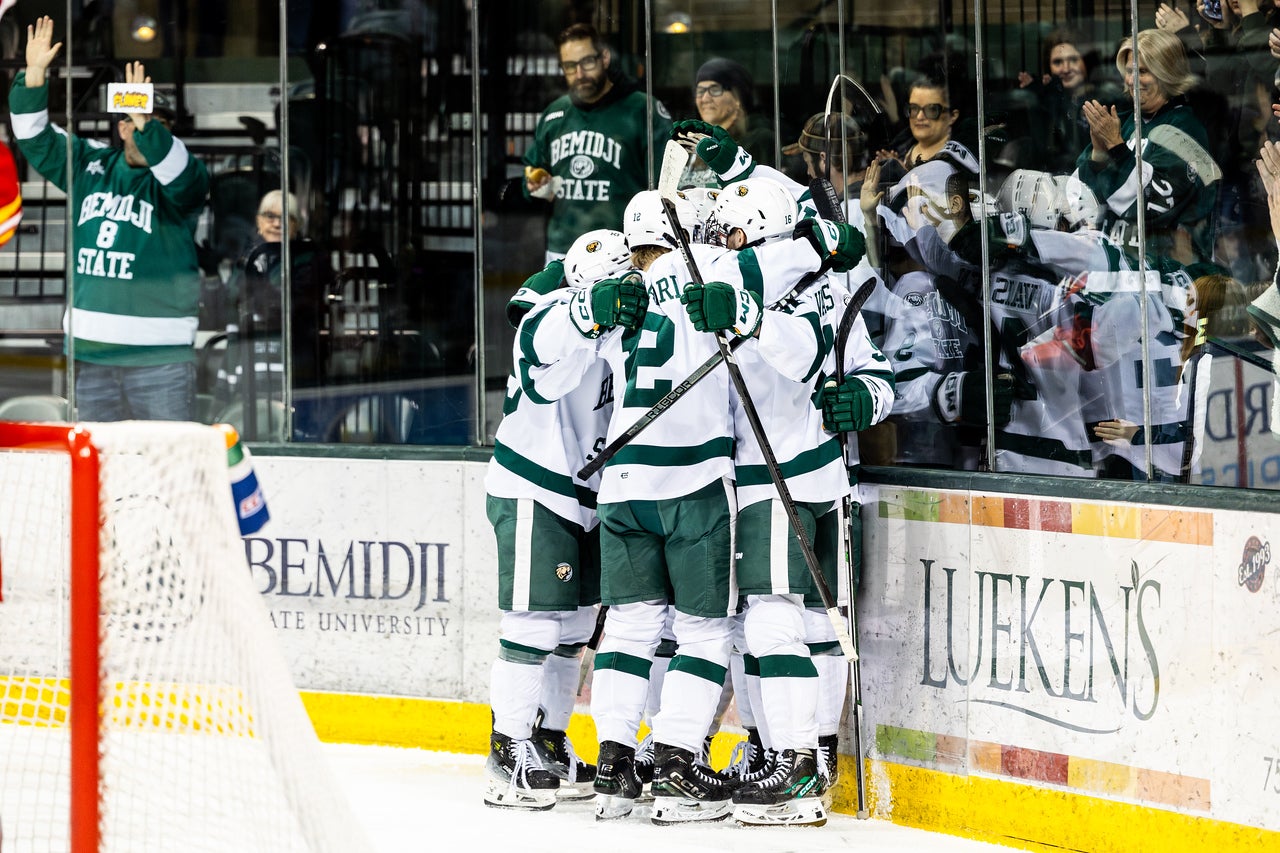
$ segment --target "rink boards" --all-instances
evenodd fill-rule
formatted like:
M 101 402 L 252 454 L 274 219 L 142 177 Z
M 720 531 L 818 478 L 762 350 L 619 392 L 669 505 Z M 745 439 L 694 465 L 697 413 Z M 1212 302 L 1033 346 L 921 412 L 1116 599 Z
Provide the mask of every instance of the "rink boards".
M 900 823 L 1005 843 L 1090 850 L 1177 849 L 1259 849 L 1280 844 L 1280 739 L 1273 731 L 1280 681 L 1274 638 L 1280 635 L 1280 592 L 1271 555 L 1272 515 L 1257 512 L 885 485 L 864 487 L 864 576 L 859 608 L 868 779 L 873 813 Z M 254 460 L 274 520 L 245 544 L 255 578 L 322 738 L 480 752 L 486 746 L 488 673 L 497 638 L 495 554 L 484 507 L 483 462 L 273 457 L 257 452 Z M 582 716 L 572 729 L 582 754 L 594 754 L 591 720 Z M 723 762 L 732 735 L 716 747 Z

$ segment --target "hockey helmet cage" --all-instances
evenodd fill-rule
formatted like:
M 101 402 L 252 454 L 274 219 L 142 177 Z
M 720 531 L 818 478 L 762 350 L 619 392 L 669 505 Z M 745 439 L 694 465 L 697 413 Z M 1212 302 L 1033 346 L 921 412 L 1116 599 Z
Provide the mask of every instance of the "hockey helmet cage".
M 655 189 L 637 192 L 628 203 L 624 211 L 623 230 L 627 247 L 633 252 L 643 246 L 657 246 L 673 250 L 678 247 L 672 226 L 668 223 L 659 192 Z M 693 203 L 687 198 L 678 195 L 672 199 L 680 226 L 689 236 L 698 221 L 697 211 Z
M 751 178 L 724 186 L 706 222 L 708 242 L 725 247 L 733 230 L 741 229 L 746 237 L 744 248 L 757 245 L 772 239 L 792 234 L 799 219 L 798 205 L 789 191 L 781 183 L 763 178 Z
M 596 229 L 580 235 L 569 248 L 564 259 L 565 277 L 570 287 L 579 288 L 589 287 L 599 281 L 616 277 L 631 268 L 631 253 L 627 246 L 625 237 L 621 232 L 610 229 Z

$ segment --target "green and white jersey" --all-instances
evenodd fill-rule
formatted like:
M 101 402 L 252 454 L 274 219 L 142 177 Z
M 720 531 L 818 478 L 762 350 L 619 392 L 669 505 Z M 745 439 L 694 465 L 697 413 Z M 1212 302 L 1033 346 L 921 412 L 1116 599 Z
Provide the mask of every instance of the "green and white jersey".
M 647 189 L 651 167 L 656 177 L 663 144 L 669 137 L 672 125 L 670 115 L 661 103 L 654 101 L 652 126 L 649 122 L 648 97 L 641 91 L 615 80 L 613 88 L 597 104 L 577 105 L 567 94 L 553 101 L 540 115 L 532 144 L 523 157 L 524 164 L 543 168 L 562 181 L 554 200 L 546 237 L 547 251 L 564 254 L 579 235 L 600 227 L 621 230 L 624 210 L 634 193 Z
M 1125 142 L 1112 148 L 1103 162 L 1093 162 L 1093 144 L 1087 145 L 1078 158 L 1075 176 L 1088 185 L 1106 209 L 1104 228 L 1116 244 L 1136 247 L 1137 206 L 1140 198 L 1145 206 L 1145 224 L 1153 251 L 1170 251 L 1175 227 L 1181 225 L 1191 234 L 1194 249 L 1206 260 L 1212 256 L 1213 233 L 1209 223 L 1217 198 L 1221 170 L 1208 151 L 1208 134 L 1184 97 L 1175 97 L 1143 122 L 1141 171 L 1136 158 L 1135 122 L 1133 112 L 1121 116 L 1121 134 Z
M 843 276 L 823 276 L 795 306 L 766 311 L 757 340 L 747 342 L 737 353 L 743 376 L 769 442 L 794 500 L 805 502 L 839 501 L 849 493 L 850 479 L 837 436 L 823 430 L 821 410 L 816 406 L 818 391 L 827 380 L 842 375 L 856 375 L 872 393 L 875 423 L 886 417 L 893 405 L 893 374 L 880 350 L 871 342 L 860 316 L 855 322 L 845 347 L 845 369 L 837 369 L 834 344 L 843 310 L 852 295 L 843 286 Z M 735 405 L 737 493 L 740 507 L 777 497 L 759 444 L 740 405 Z M 803 249 L 788 240 L 760 248 Z M 739 280 L 738 286 L 751 286 Z
M 1095 460 L 1117 454 L 1141 470 L 1145 466 L 1145 444 L 1150 442 L 1153 462 L 1158 470 L 1171 477 L 1180 471 L 1186 434 L 1186 396 L 1180 393 L 1181 349 L 1193 286 L 1187 270 L 1168 256 L 1149 254 L 1146 258 L 1146 278 L 1139 278 L 1136 260 L 1099 232 L 1032 232 L 1034 249 L 1039 259 L 1072 278 L 1079 297 L 1087 303 L 1092 367 L 1081 380 L 1084 421 L 1091 422 L 1120 418 L 1142 425 L 1145 376 L 1142 347 L 1143 304 L 1148 318 L 1152 431 L 1143 430 L 1133 443 L 1114 445 L 1092 442 Z
M 944 466 L 955 465 L 960 441 L 954 424 L 942 421 L 934 400 L 934 389 L 945 374 L 968 369 L 974 352 L 981 353 L 981 330 L 971 329 L 959 310 L 943 297 L 929 272 L 917 270 L 886 281 L 884 287 L 875 288 L 865 306 L 864 315 L 880 336 L 876 343 L 888 359 L 895 376 L 895 402 L 890 416 L 897 426 L 898 458 L 902 463 Z
M 508 379 L 503 418 L 496 433 L 494 452 L 485 477 L 486 494 L 495 497 L 533 499 L 559 516 L 590 530 L 598 523 L 595 511 L 599 474 L 584 482 L 575 475 L 603 445 L 613 401 L 613 383 L 609 365 L 588 346 L 562 352 L 553 361 L 538 353 L 534 343 L 544 323 L 556 325 L 556 334 L 579 336 L 559 309 L 566 309 L 574 291 L 567 288 L 540 297 L 521 322 L 513 348 L 513 371 Z
M 750 175 L 754 178 L 766 178 L 781 184 L 788 189 L 797 202 L 801 218 L 820 218 L 809 187 L 794 180 L 781 171 L 765 166 L 756 166 Z M 847 288 L 856 291 L 856 285 L 876 275 L 865 254 L 857 265 L 847 273 L 829 273 L 833 276 L 839 276 Z M 846 223 L 858 230 L 866 239 L 866 229 L 865 218 L 857 197 L 851 197 L 840 203 Z
M 1077 321 L 1088 308 L 1078 294 L 1062 286 L 1055 272 L 1014 255 L 992 273 L 990 315 L 994 327 L 1006 342 L 1009 349 L 1017 350 L 1027 381 L 1035 393 L 1031 399 L 1016 398 L 1012 404 L 1009 423 L 995 430 L 996 470 L 1091 478 L 1094 474 L 1090 444 L 1081 411 L 1084 368 L 1070 349 L 1070 340 L 1075 333 Z M 1013 372 L 1006 349 L 1000 348 L 999 363 L 1005 372 Z
M 68 185 L 67 141 L 71 143 L 75 259 L 73 303 L 64 324 L 74 337 L 75 357 L 83 361 L 132 366 L 194 360 L 200 283 L 194 239 L 197 220 L 208 194 L 208 171 L 159 121 L 150 121 L 133 135 L 150 168 L 128 166 L 123 150 L 73 136 L 50 122 L 47 106 L 48 86 L 26 88 L 24 72 L 18 73 L 10 93 L 11 121 L 19 148 L 38 173 L 65 192 Z

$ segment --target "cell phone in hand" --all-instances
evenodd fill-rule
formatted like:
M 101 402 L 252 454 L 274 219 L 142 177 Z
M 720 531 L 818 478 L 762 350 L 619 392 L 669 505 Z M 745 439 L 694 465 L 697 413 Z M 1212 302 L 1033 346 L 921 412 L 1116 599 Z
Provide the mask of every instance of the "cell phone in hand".
M 1221 0 L 1204 0 L 1204 10 L 1203 14 L 1205 18 L 1220 22 L 1223 18 L 1222 5 Z

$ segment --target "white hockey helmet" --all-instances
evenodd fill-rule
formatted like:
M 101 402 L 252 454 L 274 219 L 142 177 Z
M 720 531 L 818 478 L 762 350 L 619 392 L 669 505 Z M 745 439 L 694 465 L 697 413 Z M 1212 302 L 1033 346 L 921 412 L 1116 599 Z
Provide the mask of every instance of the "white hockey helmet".
M 699 220 L 705 222 L 720 194 L 721 190 L 709 187 L 688 187 L 679 191 L 679 195 L 687 199 L 693 204 Z
M 1056 229 L 1064 212 L 1064 199 L 1054 176 L 1046 172 L 1026 169 L 1017 169 L 1010 174 L 1001 187 L 998 198 L 999 208 L 1005 212 L 1027 215 L 1031 227 L 1046 230 Z
M 1057 175 L 1054 179 L 1058 187 L 1063 204 L 1062 212 L 1068 226 L 1073 230 L 1088 229 L 1092 230 L 1100 227 L 1105 212 L 1096 195 L 1089 186 L 1073 175 Z
M 659 192 L 655 190 L 637 192 L 628 203 L 624 212 L 623 231 L 628 248 L 633 252 L 643 246 L 651 245 L 671 249 L 678 247 L 672 226 L 668 223 Z M 696 209 L 689 199 L 678 195 L 673 200 L 680 227 L 689 235 L 699 221 Z
M 768 240 L 792 234 L 800 217 L 797 203 L 789 191 L 778 182 L 758 177 L 730 184 L 722 189 L 706 223 L 708 242 L 724 246 L 733 230 L 741 229 L 747 238 L 744 247 L 758 245 Z
M 631 253 L 621 232 L 610 229 L 596 229 L 580 235 L 569 248 L 563 261 L 565 277 L 570 287 L 581 288 L 588 287 L 604 279 L 616 277 L 631 268 Z

